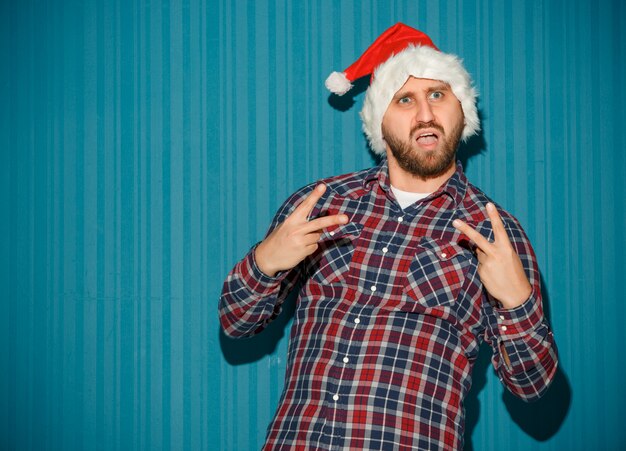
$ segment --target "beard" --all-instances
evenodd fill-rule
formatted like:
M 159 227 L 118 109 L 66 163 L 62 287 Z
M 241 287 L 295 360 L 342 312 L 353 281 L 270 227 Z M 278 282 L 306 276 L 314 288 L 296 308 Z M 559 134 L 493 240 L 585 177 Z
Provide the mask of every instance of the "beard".
M 396 160 L 401 169 L 413 175 L 423 179 L 434 178 L 439 176 L 446 172 L 454 162 L 456 157 L 456 150 L 459 144 L 464 125 L 462 120 L 450 131 L 449 135 L 445 133 L 443 127 L 435 122 L 432 121 L 427 123 L 419 123 L 411 129 L 409 139 L 405 141 L 386 130 L 383 125 L 382 130 L 383 138 L 388 145 L 393 156 Z M 416 140 L 416 136 L 419 131 L 428 128 L 434 128 L 440 132 L 440 145 L 435 149 L 431 151 L 423 151 L 412 148 Z

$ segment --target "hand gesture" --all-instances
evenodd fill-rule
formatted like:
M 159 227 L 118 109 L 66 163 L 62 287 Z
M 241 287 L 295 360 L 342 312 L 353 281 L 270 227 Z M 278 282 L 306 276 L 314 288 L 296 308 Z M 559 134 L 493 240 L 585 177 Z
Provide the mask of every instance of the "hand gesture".
M 520 259 L 509 239 L 501 218 L 496 208 L 492 203 L 487 203 L 486 209 L 491 222 L 495 241 L 491 242 L 470 226 L 462 221 L 457 219 L 453 222 L 453 226 L 472 240 L 477 247 L 476 252 L 478 260 L 478 273 L 487 291 L 508 309 L 521 305 L 530 295 L 532 288 L 529 282 Z
M 308 217 L 317 202 L 326 190 L 324 183 L 316 186 L 309 196 L 279 225 L 256 247 L 255 258 L 259 269 L 268 276 L 273 277 L 277 272 L 293 268 L 318 248 L 318 242 L 324 228 L 347 223 L 349 218 L 344 214 L 327 216 L 308 221 Z

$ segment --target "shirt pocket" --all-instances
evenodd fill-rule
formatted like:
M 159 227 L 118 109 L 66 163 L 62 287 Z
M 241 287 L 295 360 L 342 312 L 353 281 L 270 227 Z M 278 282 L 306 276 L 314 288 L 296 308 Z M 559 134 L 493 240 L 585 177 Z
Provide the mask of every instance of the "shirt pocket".
M 313 280 L 322 284 L 333 284 L 345 281 L 355 249 L 355 243 L 361 233 L 363 226 L 357 223 L 349 223 L 342 226 L 332 228 L 325 231 L 318 242 L 319 248 L 312 254 L 309 267 L 309 271 Z
M 455 302 L 465 281 L 468 270 L 472 263 L 473 256 L 470 251 L 455 243 L 447 242 L 424 236 L 420 241 L 414 258 L 407 274 L 407 281 L 404 291 L 410 299 L 405 307 L 409 307 L 414 300 L 421 307 L 432 308 L 451 305 Z

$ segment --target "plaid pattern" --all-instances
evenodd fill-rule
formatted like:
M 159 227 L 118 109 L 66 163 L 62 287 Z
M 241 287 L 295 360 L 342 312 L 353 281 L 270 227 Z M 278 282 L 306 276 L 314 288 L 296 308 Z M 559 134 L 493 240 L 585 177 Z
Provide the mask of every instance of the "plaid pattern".
M 499 210 L 510 239 L 519 254 L 534 291 L 528 300 L 516 309 L 504 310 L 486 294 L 477 273 L 477 261 L 472 244 L 451 225 L 454 218 L 461 218 L 492 240 L 492 229 L 484 207 L 489 199 L 466 179 L 459 164 L 456 172 L 437 192 L 402 211 L 389 188 L 386 161 L 376 168 L 323 180 L 329 186 L 310 216 L 315 217 L 343 212 L 350 217 L 350 223 L 325 231 L 317 251 L 295 268 L 271 278 L 260 272 L 255 262 L 253 249 L 228 275 L 220 301 L 220 318 L 223 329 L 229 336 L 250 336 L 258 332 L 280 312 L 280 306 L 294 283 L 303 282 L 290 337 L 285 385 L 277 411 L 268 429 L 265 449 L 461 449 L 463 445 L 463 400 L 471 385 L 471 370 L 483 339 L 493 347 L 493 365 L 504 385 L 517 396 L 529 400 L 540 397 L 556 372 L 557 350 L 542 311 L 539 275 L 532 248 L 520 225 L 509 213 Z M 281 223 L 316 185 L 311 183 L 290 197 L 278 212 L 269 230 Z M 501 347 L 509 354 L 510 366 L 501 355 Z

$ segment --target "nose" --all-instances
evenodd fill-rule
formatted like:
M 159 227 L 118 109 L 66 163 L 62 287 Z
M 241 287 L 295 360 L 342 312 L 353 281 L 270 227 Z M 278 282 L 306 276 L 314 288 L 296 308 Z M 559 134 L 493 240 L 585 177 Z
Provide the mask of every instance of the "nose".
M 415 118 L 417 122 L 430 123 L 434 118 L 432 108 L 429 102 L 423 99 L 418 105 L 416 111 Z

